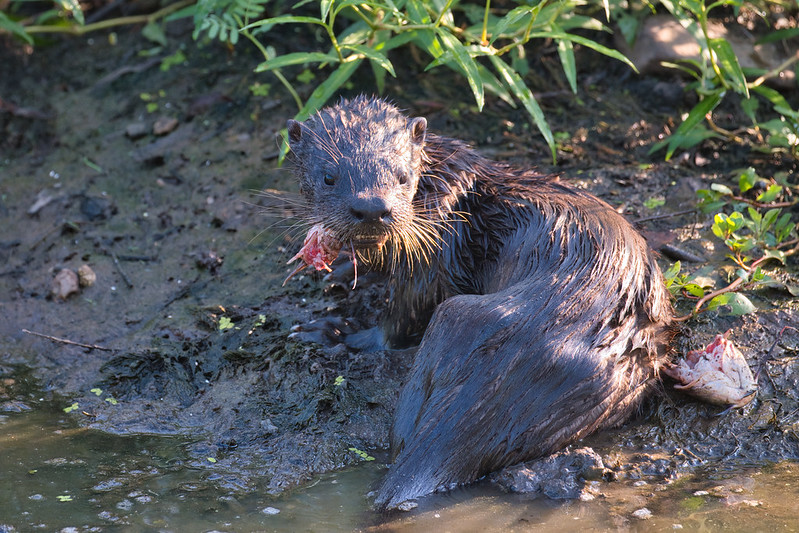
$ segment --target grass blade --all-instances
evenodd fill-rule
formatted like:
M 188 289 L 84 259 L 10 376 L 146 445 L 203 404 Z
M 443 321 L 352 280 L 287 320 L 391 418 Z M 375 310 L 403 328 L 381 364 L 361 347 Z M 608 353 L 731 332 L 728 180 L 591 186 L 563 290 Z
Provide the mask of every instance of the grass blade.
M 715 38 L 708 41 L 708 45 L 717 57 L 723 72 L 732 84 L 735 91 L 749 98 L 749 93 L 745 76 L 741 68 L 735 53 L 727 40 L 722 38 Z
M 553 165 L 555 162 L 556 150 L 553 135 L 545 118 L 541 109 L 530 90 L 524 83 L 519 74 L 510 67 L 500 58 L 496 56 L 489 56 L 490 59 L 500 78 L 519 101 L 523 104 L 546 141 L 552 154 Z
M 338 59 L 335 55 L 331 55 L 318 52 L 296 52 L 275 57 L 267 60 L 256 67 L 255 72 L 262 72 L 285 67 L 292 65 L 310 63 L 337 63 Z
M 557 40 L 557 48 L 562 67 L 573 93 L 577 94 L 576 67 L 573 46 L 572 42 L 564 39 Z M 563 31 L 557 26 L 553 22 L 552 27 L 556 32 L 560 33 Z
M 686 118 L 679 126 L 669 140 L 667 152 L 665 159 L 668 161 L 689 131 L 699 124 L 721 101 L 722 92 L 718 92 L 707 96 L 701 101 L 691 110 Z
M 444 29 L 439 29 L 437 32 L 439 39 L 444 47 L 453 53 L 455 62 L 463 69 L 468 83 L 474 94 L 478 109 L 482 110 L 484 103 L 484 90 L 482 80 L 479 74 L 476 63 L 462 43 L 453 35 Z
M 355 45 L 350 45 L 342 46 L 342 49 L 347 49 L 355 51 L 357 53 L 362 55 L 371 61 L 384 69 L 394 77 L 397 77 L 393 66 L 389 59 L 383 54 L 367 46 L 354 44 Z

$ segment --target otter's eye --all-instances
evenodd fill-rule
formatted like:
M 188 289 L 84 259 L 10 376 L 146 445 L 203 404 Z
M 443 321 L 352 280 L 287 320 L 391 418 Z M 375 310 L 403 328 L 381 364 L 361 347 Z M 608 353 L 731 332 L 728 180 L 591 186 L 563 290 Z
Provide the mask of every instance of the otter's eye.
M 324 177 L 324 183 L 329 186 L 333 186 L 335 183 L 335 177 L 329 174 L 325 174 Z
M 399 173 L 397 177 L 399 185 L 406 185 L 408 182 L 408 178 L 407 174 L 403 173 Z

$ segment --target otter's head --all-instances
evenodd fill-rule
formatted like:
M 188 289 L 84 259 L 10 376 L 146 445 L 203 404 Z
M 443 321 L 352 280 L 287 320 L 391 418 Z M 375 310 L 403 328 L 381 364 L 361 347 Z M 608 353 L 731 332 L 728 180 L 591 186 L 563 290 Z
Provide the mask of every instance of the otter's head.
M 403 250 L 419 257 L 426 256 L 433 236 L 424 221 L 414 210 L 414 200 L 421 173 L 426 124 L 425 118 L 408 119 L 393 106 L 379 99 L 360 97 L 323 109 L 304 123 L 288 120 L 288 137 L 302 193 L 308 201 L 310 211 L 307 215 L 311 224 L 320 224 L 333 233 L 346 249 L 352 248 L 368 261 L 384 257 L 384 246 L 396 253 Z

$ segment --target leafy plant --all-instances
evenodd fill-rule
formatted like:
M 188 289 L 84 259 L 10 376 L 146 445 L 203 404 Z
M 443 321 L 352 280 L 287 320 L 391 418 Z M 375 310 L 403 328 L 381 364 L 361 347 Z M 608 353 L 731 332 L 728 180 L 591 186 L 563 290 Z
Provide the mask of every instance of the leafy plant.
M 730 43 L 724 38 L 710 36 L 709 29 L 710 12 L 718 7 L 727 6 L 739 11 L 748 3 L 743 0 L 660 0 L 662 4 L 695 39 L 699 45 L 701 52 L 699 60 L 683 60 L 678 63 L 663 62 L 665 66 L 681 70 L 696 79 L 689 88 L 697 93 L 700 99 L 669 138 L 653 146 L 651 152 L 666 148 L 666 160 L 670 159 L 677 149 L 691 147 L 708 138 L 715 137 L 740 142 L 741 138 L 734 132 L 723 129 L 713 121 L 712 113 L 730 91 L 739 94 L 742 99 L 741 108 L 750 119 L 767 151 L 785 150 L 795 157 L 799 157 L 799 112 L 793 109 L 779 92 L 763 85 L 768 78 L 775 76 L 799 60 L 799 52 L 772 71 L 751 73 L 742 68 Z M 759 106 L 758 95 L 771 105 L 778 118 L 759 123 L 756 112 Z M 796 36 L 799 32 L 786 32 L 782 31 L 766 37 L 775 40 Z M 752 81 L 748 81 L 747 75 L 759 76 Z
M 721 184 L 713 184 L 710 189 L 698 191 L 700 209 L 709 212 L 730 206 L 734 209 L 729 215 L 719 211 L 714 215 L 711 231 L 728 248 L 727 258 L 733 262 L 733 279 L 726 287 L 709 293 L 694 277 L 680 273 L 681 267 L 678 261 L 664 274 L 667 286 L 673 294 L 681 294 L 698 299 L 692 314 L 681 318 L 685 319 L 703 310 L 710 310 L 723 306 L 729 306 L 733 315 L 751 313 L 755 308 L 751 301 L 739 291 L 769 286 L 779 286 L 794 294 L 799 294 L 799 287 L 785 283 L 778 283 L 763 272 L 761 265 L 770 260 L 774 260 L 785 266 L 786 257 L 799 252 L 799 237 L 796 224 L 788 212 L 783 213 L 781 208 L 793 205 L 793 201 L 781 200 L 792 193 L 793 186 L 779 184 L 762 179 L 753 169 L 749 168 L 740 173 L 738 179 L 740 194 L 736 195 L 729 187 Z M 763 190 L 752 199 L 741 195 L 752 193 L 757 187 Z
M 29 0 L 9 0 L 0 10 L 0 31 L 5 31 L 30 44 L 34 44 L 34 36 L 38 34 L 61 33 L 80 35 L 104 29 L 127 25 L 144 24 L 143 34 L 152 40 L 161 41 L 165 39 L 162 31 L 158 28 L 157 23 L 173 13 L 192 4 L 197 0 L 180 0 L 149 14 L 118 17 L 87 24 L 79 0 L 56 0 L 52 2 L 53 7 L 30 17 L 19 15 L 19 9 Z
M 446 66 L 465 78 L 479 109 L 483 108 L 486 91 L 492 92 L 513 106 L 522 104 L 545 139 L 554 157 L 556 148 L 552 133 L 532 92 L 525 83 L 521 74 L 526 68 L 524 45 L 535 39 L 552 39 L 557 45 L 558 55 L 566 78 L 573 91 L 577 90 L 574 45 L 581 45 L 633 66 L 622 54 L 574 32 L 578 30 L 609 31 L 598 19 L 576 13 L 583 0 L 545 0 L 533 5 L 521 5 L 497 15 L 490 8 L 490 0 L 482 4 L 449 0 L 408 0 L 404 2 L 380 1 L 327 0 L 319 2 L 318 14 L 297 14 L 297 8 L 310 2 L 299 2 L 290 14 L 270 16 L 253 22 L 248 20 L 262 12 L 263 0 L 204 0 L 177 13 L 173 17 L 192 15 L 195 21 L 195 36 L 205 35 L 235 44 L 239 34 L 252 42 L 263 53 L 264 61 L 256 68 L 256 72 L 273 72 L 293 96 L 299 108 L 296 118 L 302 121 L 327 102 L 364 62 L 370 64 L 379 92 L 384 88 L 386 75 L 396 76 L 396 70 L 388 55 L 391 50 L 412 46 L 428 55 L 430 60 L 425 69 Z M 267 43 L 267 34 L 275 27 L 287 24 L 318 27 L 329 43 L 329 48 L 306 52 L 279 53 Z M 311 64 L 330 70 L 304 103 L 281 69 Z

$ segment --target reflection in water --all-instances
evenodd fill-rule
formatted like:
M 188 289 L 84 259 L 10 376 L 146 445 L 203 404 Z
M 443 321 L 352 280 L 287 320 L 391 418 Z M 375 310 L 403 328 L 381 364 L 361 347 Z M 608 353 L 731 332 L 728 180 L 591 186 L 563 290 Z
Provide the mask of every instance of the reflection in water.
M 201 466 L 184 451 L 190 443 L 177 437 L 135 436 L 122 437 L 75 427 L 58 402 L 40 400 L 28 393 L 25 399 L 11 398 L 0 420 L 0 531 L 57 531 L 72 527 L 79 531 L 314 531 L 479 532 L 591 530 L 669 530 L 681 526 L 684 531 L 787 531 L 799 528 L 795 504 L 799 495 L 798 466 L 786 463 L 756 470 L 684 478 L 668 486 L 626 481 L 600 484 L 599 489 L 605 496 L 589 502 L 561 502 L 502 494 L 487 483 L 424 499 L 413 512 L 379 515 L 371 511 L 364 495 L 382 474 L 382 468 L 372 462 L 351 470 L 321 476 L 314 485 L 277 498 L 267 497 L 265 491 L 237 492 L 220 488 L 214 480 L 220 477 L 212 463 Z M 635 518 L 632 513 L 646 507 L 653 515 L 646 521 Z

